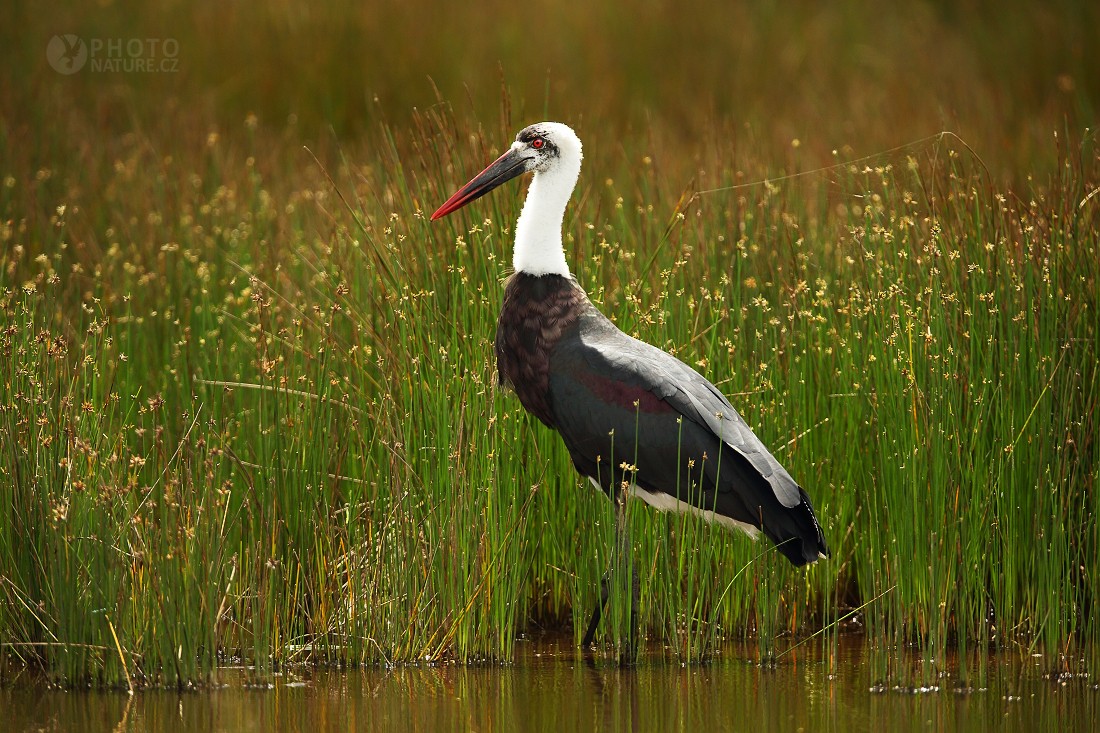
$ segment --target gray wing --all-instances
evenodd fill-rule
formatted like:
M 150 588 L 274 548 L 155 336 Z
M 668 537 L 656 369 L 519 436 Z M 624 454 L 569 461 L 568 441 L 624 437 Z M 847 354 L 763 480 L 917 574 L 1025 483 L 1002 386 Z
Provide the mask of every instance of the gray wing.
M 694 506 L 764 530 L 790 560 L 800 565 L 828 552 L 808 497 L 758 438 L 719 390 L 691 367 L 659 349 L 624 334 L 593 308 L 554 347 L 550 372 L 550 404 L 555 428 L 559 431 L 579 472 L 595 479 L 609 494 L 625 479 L 650 492 L 662 492 Z M 630 476 L 623 476 L 622 465 L 630 467 Z
M 796 507 L 801 501 L 799 486 L 768 450 L 722 393 L 702 375 L 678 359 L 659 349 L 625 334 L 600 314 L 582 319 L 574 338 L 563 339 L 555 353 L 556 360 L 569 365 L 565 368 L 554 368 L 557 379 L 551 379 L 552 400 L 556 391 L 582 398 L 581 404 L 568 406 L 555 399 L 554 409 L 560 431 L 561 412 L 582 407 L 582 413 L 567 421 L 574 430 L 603 431 L 597 408 L 599 404 L 631 408 L 635 400 L 642 401 L 647 394 L 657 398 L 685 419 L 706 430 L 749 462 L 759 475 L 769 483 L 778 501 L 785 507 Z M 602 389 L 604 379 L 621 386 L 617 392 Z M 580 377 L 587 385 L 565 385 L 566 380 L 576 381 Z M 587 397 L 577 392 L 591 392 Z

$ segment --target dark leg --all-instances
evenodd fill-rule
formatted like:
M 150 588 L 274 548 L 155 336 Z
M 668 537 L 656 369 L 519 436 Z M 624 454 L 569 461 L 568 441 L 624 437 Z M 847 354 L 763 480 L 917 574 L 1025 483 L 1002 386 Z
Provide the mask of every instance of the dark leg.
M 622 658 L 623 663 L 628 664 L 633 662 L 637 638 L 637 610 L 640 600 L 640 581 L 633 567 L 631 533 L 625 510 L 626 495 L 621 495 L 616 502 L 616 545 L 611 568 L 602 576 L 600 598 L 593 611 L 582 644 L 585 648 L 592 643 L 610 595 L 611 576 L 613 570 L 629 572 L 631 581 L 631 596 L 629 637 Z
M 587 647 L 592 643 L 609 596 L 609 571 L 602 576 L 600 585 L 601 589 L 600 597 L 593 611 L 584 637 L 582 642 L 582 646 Z

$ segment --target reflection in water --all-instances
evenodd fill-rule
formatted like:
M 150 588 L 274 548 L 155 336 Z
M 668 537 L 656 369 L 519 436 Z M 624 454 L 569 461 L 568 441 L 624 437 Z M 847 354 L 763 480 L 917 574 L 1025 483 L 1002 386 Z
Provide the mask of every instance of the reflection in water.
M 1100 694 L 1091 680 L 1073 680 L 1064 685 L 1045 679 L 1019 661 L 991 663 L 988 689 L 968 694 L 953 693 L 950 680 L 942 690 L 918 694 L 895 691 L 871 692 L 872 678 L 862 648 L 855 643 L 841 654 L 833 677 L 814 649 L 789 655 L 775 668 L 765 669 L 747 661 L 753 654 L 737 649 L 707 666 L 685 667 L 656 657 L 626 671 L 556 645 L 523 644 L 516 664 L 508 666 L 373 669 L 343 673 L 307 671 L 304 677 L 279 677 L 273 689 L 246 689 L 235 683 L 242 671 L 223 669 L 221 689 L 191 693 L 147 691 L 131 697 L 123 693 L 58 692 L 25 685 L 0 693 L 0 711 L 6 731 L 299 731 L 306 733 L 329 731 L 589 731 L 814 731 L 1008 731 L 1091 730 L 1095 724 Z

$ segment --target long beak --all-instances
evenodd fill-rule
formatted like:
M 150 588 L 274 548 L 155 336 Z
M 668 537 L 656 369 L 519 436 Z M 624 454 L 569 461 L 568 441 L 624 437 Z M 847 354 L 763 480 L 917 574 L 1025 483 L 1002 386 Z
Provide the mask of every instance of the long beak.
M 455 193 L 431 215 L 431 221 L 436 220 L 483 196 L 507 181 L 525 172 L 527 160 L 516 149 L 511 148 Z

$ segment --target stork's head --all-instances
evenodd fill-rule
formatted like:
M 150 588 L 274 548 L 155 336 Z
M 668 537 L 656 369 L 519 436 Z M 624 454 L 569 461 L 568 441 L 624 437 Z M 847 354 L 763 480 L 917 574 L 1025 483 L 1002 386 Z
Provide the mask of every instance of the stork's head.
M 460 189 L 431 215 L 433 221 L 454 211 L 479 198 L 509 180 L 529 171 L 550 176 L 560 171 L 568 176 L 570 191 L 579 173 L 582 154 L 581 142 L 573 130 L 564 124 L 553 122 L 541 122 L 529 126 L 520 131 L 515 140 L 507 151 Z

